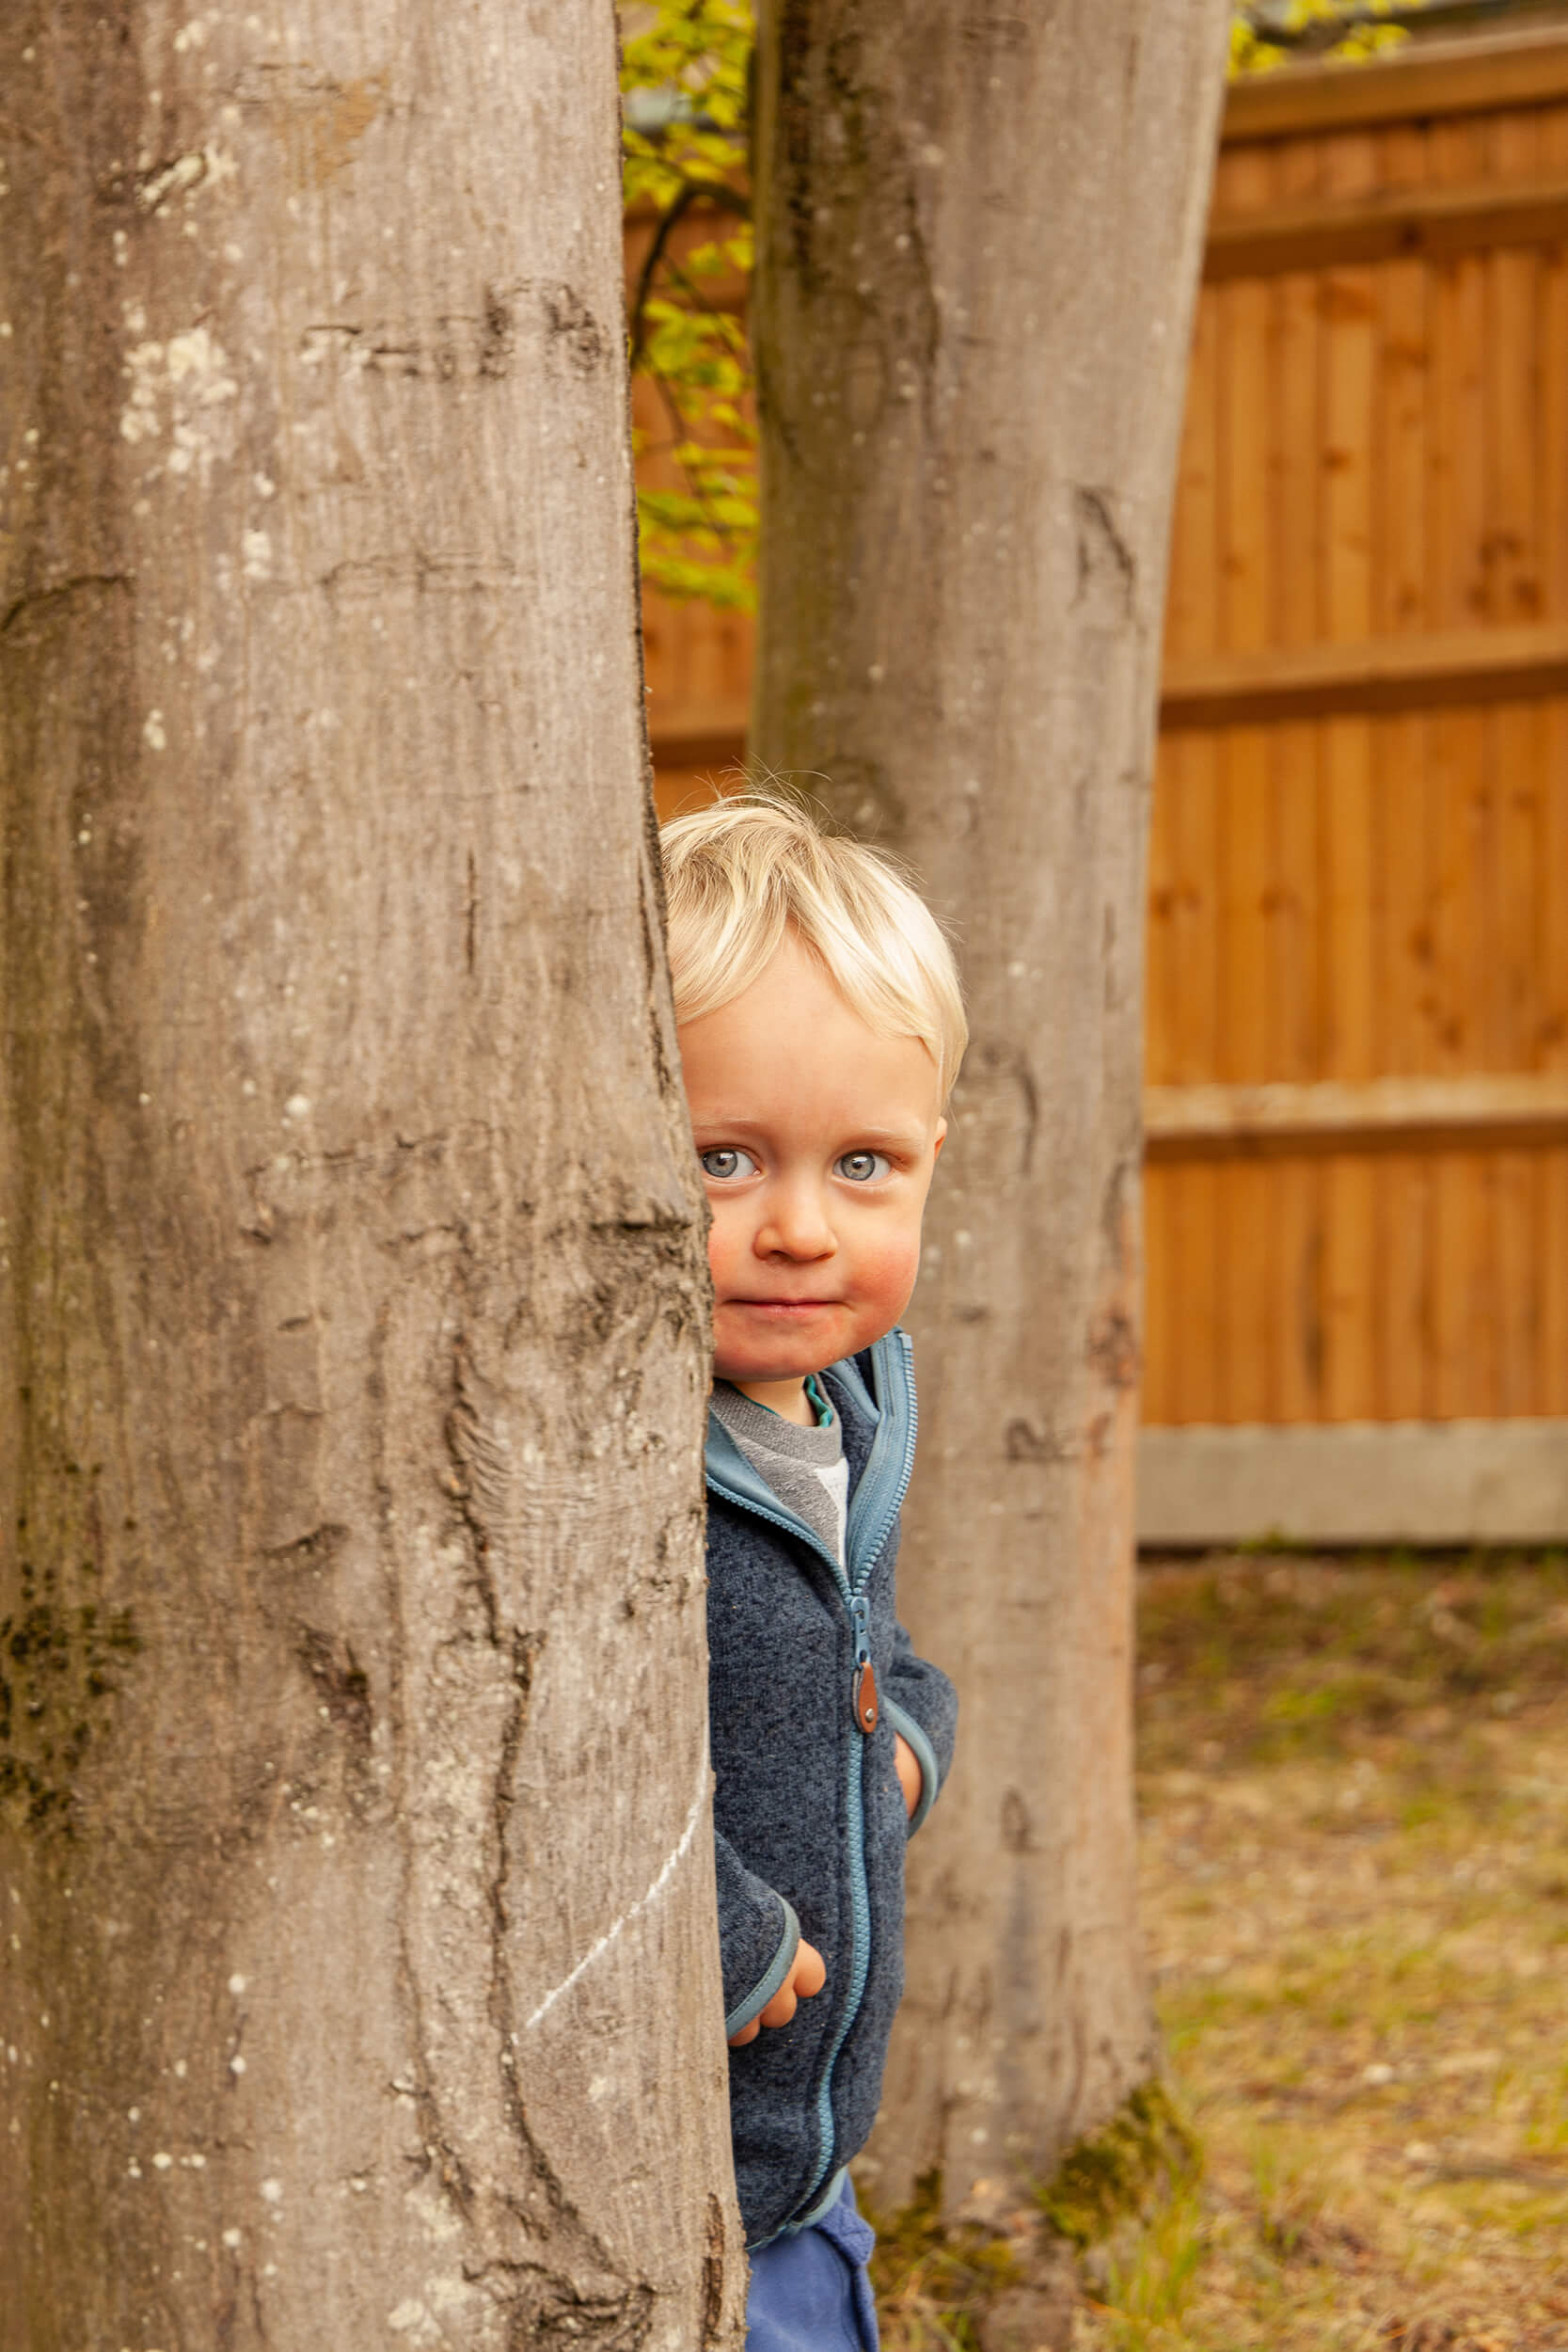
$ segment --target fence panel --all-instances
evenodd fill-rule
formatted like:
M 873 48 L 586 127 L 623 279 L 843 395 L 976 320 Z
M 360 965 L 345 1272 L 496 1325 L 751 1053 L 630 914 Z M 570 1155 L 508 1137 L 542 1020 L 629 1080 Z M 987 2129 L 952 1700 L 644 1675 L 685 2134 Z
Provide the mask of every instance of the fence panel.
M 1560 29 L 1348 72 L 1281 74 L 1232 101 L 1218 173 L 1180 459 L 1148 898 L 1146 1422 L 1174 1433 L 1159 1456 L 1171 1522 L 1201 1517 L 1174 1434 L 1196 1423 L 1259 1434 L 1354 1422 L 1451 1423 L 1483 1466 L 1491 1429 L 1559 1422 L 1568 1461 L 1568 37 Z M 661 807 L 687 803 L 743 757 L 751 624 L 648 597 L 648 671 Z M 1307 1508 L 1300 1478 L 1280 1468 L 1281 1518 Z

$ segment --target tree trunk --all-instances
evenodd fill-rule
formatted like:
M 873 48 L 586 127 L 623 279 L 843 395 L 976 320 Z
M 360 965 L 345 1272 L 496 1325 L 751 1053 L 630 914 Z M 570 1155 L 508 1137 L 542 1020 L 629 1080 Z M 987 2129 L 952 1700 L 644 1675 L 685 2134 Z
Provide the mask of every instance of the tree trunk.
M 683 2351 L 737 2341 L 745 2278 L 730 2171 L 708 1803 L 700 1451 L 706 1386 L 703 1216 L 674 1061 L 640 706 L 621 272 L 614 24 L 609 6 L 395 0 L 190 14 L 150 0 L 44 0 L 0 29 L 8 460 L 0 638 L 6 1066 L 0 1120 L 0 1470 L 5 1513 L 0 1700 L 4 2072 L 0 2324 L 3 2352 L 571 2343 Z
M 958 935 L 974 1033 L 936 1188 L 915 1325 L 924 1428 L 900 1583 L 918 1645 L 956 1673 L 964 1704 L 955 1780 L 911 1852 L 909 1982 L 875 2152 L 880 2201 L 902 2203 L 919 2171 L 940 2163 L 947 2210 L 993 2219 L 1149 2072 L 1156 2058 L 1135 1925 L 1131 1760 L 1131 1581 L 1139 1264 L 1139 1089 L 1144 866 L 1168 528 L 1190 322 L 1223 80 L 1225 0 L 1164 8 L 1123 0 L 770 0 L 759 60 L 757 346 L 766 512 L 753 748 L 771 770 L 801 773 L 850 826 L 908 855 Z

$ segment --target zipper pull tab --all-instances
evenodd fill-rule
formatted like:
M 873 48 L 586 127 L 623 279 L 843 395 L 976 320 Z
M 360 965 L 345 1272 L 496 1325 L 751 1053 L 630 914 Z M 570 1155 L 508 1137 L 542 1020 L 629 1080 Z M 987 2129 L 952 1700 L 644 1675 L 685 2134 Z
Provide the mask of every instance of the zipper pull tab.
M 853 1685 L 853 1708 L 857 1727 L 867 1737 L 875 1730 L 880 1717 L 874 1668 L 868 1658 L 856 1671 Z
M 852 1710 L 857 1727 L 865 1737 L 874 1732 L 879 1719 L 879 1706 L 875 1675 L 869 1649 L 869 1605 L 864 1596 L 854 1596 L 851 1601 L 850 1613 L 855 1633 L 855 1661 L 852 1687 Z

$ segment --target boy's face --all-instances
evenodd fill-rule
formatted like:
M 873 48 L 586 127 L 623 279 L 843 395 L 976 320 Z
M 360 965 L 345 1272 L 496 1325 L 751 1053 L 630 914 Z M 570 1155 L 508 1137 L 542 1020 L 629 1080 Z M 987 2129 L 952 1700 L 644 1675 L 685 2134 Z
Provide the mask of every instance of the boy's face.
M 855 1013 L 816 961 L 790 935 L 758 978 L 738 998 L 679 1029 L 686 1089 L 713 1219 L 708 1248 L 715 1288 L 715 1371 L 761 1402 L 799 1419 L 803 1376 L 869 1344 L 899 1320 L 918 1271 L 921 1217 L 944 1131 L 934 1060 L 919 1040 L 878 1035 Z

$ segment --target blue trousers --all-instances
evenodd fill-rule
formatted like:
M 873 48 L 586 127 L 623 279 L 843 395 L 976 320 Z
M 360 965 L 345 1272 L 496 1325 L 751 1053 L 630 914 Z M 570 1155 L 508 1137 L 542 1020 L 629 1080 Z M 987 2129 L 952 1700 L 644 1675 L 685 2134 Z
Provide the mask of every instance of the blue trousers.
M 875 2242 L 873 2232 L 858 2212 L 847 2173 L 839 2199 L 817 2221 L 793 2233 L 775 2238 L 752 2255 L 746 2352 L 879 2352 L 879 2330 L 866 2263 Z

